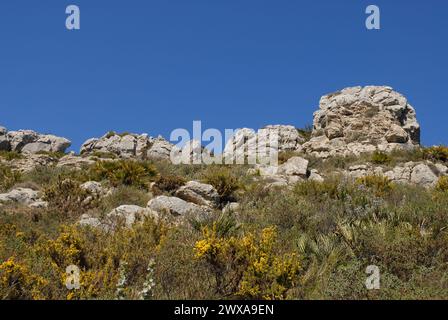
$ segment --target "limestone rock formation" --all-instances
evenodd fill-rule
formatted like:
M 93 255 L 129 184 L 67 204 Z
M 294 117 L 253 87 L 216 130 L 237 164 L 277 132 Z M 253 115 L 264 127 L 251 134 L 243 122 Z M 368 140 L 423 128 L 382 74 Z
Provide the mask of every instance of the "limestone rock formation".
M 114 132 L 110 132 L 99 138 L 93 138 L 85 141 L 80 150 L 80 154 L 92 154 L 96 152 L 111 153 L 123 158 L 144 158 L 165 159 L 169 159 L 170 152 L 173 145 L 161 137 L 153 138 L 144 133 L 140 135 L 131 133 L 119 134 Z
M 412 148 L 420 143 L 420 127 L 417 121 L 415 111 L 404 96 L 394 91 L 391 87 L 381 86 L 368 86 L 364 87 L 355 87 L 347 88 L 335 93 L 323 96 L 320 101 L 319 110 L 314 113 L 312 139 L 303 145 L 305 151 L 316 156 L 325 158 L 336 155 L 356 155 L 377 150 L 388 151 L 398 148 Z
M 9 151 L 14 151 L 34 154 L 40 152 L 64 152 L 71 145 L 70 141 L 64 138 L 53 135 L 41 134 L 31 130 L 7 131 L 5 127 L 0 127 L 0 150 Z
M 248 128 L 239 129 L 231 139 L 226 144 L 223 154 L 224 156 L 234 160 L 236 163 L 236 159 L 240 158 L 244 159 L 244 156 L 251 155 L 267 155 L 271 147 L 275 152 L 290 151 L 300 152 L 302 149 L 302 144 L 305 140 L 295 127 L 288 125 L 269 125 L 256 132 Z M 277 145 L 272 145 L 270 138 L 273 137 L 278 139 Z

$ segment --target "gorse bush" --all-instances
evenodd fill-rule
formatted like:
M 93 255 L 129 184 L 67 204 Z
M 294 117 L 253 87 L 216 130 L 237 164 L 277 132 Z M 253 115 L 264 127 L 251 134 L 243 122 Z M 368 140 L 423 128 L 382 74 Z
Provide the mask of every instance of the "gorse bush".
M 90 169 L 90 174 L 93 179 L 99 181 L 105 180 L 109 181 L 112 186 L 117 186 L 122 185 L 133 186 L 141 188 L 148 188 L 150 182 L 154 180 L 157 175 L 157 170 L 152 164 L 145 162 L 141 162 L 130 160 L 121 160 L 117 161 L 99 161 Z
M 17 171 L 12 170 L 11 168 L 5 165 L 0 164 L 0 191 L 7 191 L 17 183 L 21 181 L 21 179 L 22 175 Z
M 44 298 L 41 292 L 47 283 L 43 278 L 30 272 L 27 266 L 16 262 L 14 258 L 9 258 L 8 260 L 0 264 L 0 297 L 3 299 L 18 300 L 29 299 L 38 300 Z
M 275 251 L 276 233 L 275 227 L 262 230 L 261 234 L 256 236 L 250 232 L 240 237 L 223 237 L 218 235 L 216 225 L 211 228 L 205 227 L 203 231 L 203 239 L 196 242 L 194 250 L 196 258 L 204 261 L 214 275 L 216 294 L 227 297 L 237 297 L 243 299 L 285 299 L 289 290 L 297 283 L 300 269 L 300 264 L 298 258 L 294 253 L 280 255 Z

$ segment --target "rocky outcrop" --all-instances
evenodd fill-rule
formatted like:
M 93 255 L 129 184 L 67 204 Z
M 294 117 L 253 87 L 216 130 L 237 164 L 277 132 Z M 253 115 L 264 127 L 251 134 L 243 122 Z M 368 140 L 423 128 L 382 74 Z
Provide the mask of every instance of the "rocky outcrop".
M 441 164 L 435 164 L 428 161 L 422 162 L 408 162 L 400 164 L 391 169 L 385 169 L 380 166 L 375 166 L 371 164 L 366 164 L 351 166 L 348 170 L 343 172 L 343 174 L 355 179 L 369 175 L 373 175 L 386 176 L 391 182 L 410 184 L 426 187 L 433 187 L 437 182 L 441 176 L 447 175 L 448 171 L 448 167 Z
M 302 145 L 305 141 L 304 137 L 299 132 L 295 127 L 288 125 L 269 125 L 255 132 L 254 130 L 247 128 L 239 129 L 227 143 L 224 149 L 223 156 L 236 162 L 236 159 L 244 159 L 249 155 L 266 156 L 268 153 L 271 147 L 275 153 L 285 151 L 293 151 L 300 152 L 302 149 Z M 271 137 L 278 139 L 277 145 L 272 145 L 270 141 Z
M 251 173 L 259 174 L 262 179 L 266 182 L 269 187 L 273 186 L 277 186 L 281 187 L 291 185 L 309 178 L 311 173 L 308 169 L 309 161 L 303 158 L 298 156 L 294 156 L 289 159 L 284 163 L 278 166 L 256 165 L 254 169 L 249 169 Z M 313 175 L 313 179 L 319 180 L 319 176 L 317 170 L 314 170 Z
M 12 160 L 9 164 L 13 169 L 23 173 L 26 173 L 31 171 L 38 167 L 46 167 L 56 165 L 58 162 L 58 158 L 51 155 L 45 154 L 28 154 L 20 158 Z
M 0 134 L 0 144 L 2 144 L 1 149 L 33 154 L 41 152 L 65 152 L 67 148 L 71 145 L 70 141 L 64 138 L 55 136 L 54 135 L 40 134 L 31 130 L 21 130 L 17 131 L 11 131 L 4 134 Z M 4 128 L 0 131 L 7 132 Z
M 408 149 L 420 144 L 420 127 L 417 121 L 415 111 L 404 96 L 396 92 L 392 88 L 383 86 L 368 86 L 347 88 L 335 93 L 323 96 L 320 101 L 319 110 L 314 113 L 313 130 L 311 140 L 303 145 L 305 152 L 324 158 L 337 155 L 357 155 L 378 150 L 387 152 L 399 148 Z
M 114 132 L 110 132 L 99 138 L 93 138 L 88 140 L 81 146 L 80 153 L 84 155 L 88 154 L 92 154 L 96 152 L 105 153 L 110 153 L 122 158 L 140 158 L 163 159 L 169 159 L 171 148 L 172 150 L 173 145 L 161 137 L 153 138 L 144 133 L 140 135 L 131 133 L 119 134 Z
M 150 217 L 154 219 L 159 219 L 159 215 L 154 211 L 150 209 L 134 205 L 121 205 L 108 213 L 104 219 L 100 219 L 92 216 L 88 214 L 83 214 L 78 222 L 78 225 L 101 229 L 104 231 L 111 231 L 116 230 L 117 226 L 122 225 L 127 228 L 131 228 L 134 224 L 143 222 L 146 217 Z
M 0 204 L 17 204 L 24 205 L 32 207 L 45 207 L 46 203 L 42 201 L 39 196 L 39 192 L 28 188 L 16 188 L 7 193 L 0 194 Z

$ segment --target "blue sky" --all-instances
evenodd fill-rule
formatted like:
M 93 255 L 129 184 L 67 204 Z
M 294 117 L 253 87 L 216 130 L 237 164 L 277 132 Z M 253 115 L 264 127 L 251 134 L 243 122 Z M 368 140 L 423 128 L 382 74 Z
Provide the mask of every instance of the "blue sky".
M 192 129 L 192 120 L 202 120 L 204 128 L 229 128 L 250 127 L 256 129 L 268 124 L 290 124 L 300 127 L 312 122 L 312 113 L 317 109 L 320 96 L 353 85 L 389 85 L 405 95 L 416 109 L 422 129 L 422 142 L 427 145 L 448 144 L 447 125 L 448 61 L 448 2 L 441 0 L 423 1 L 391 0 L 306 0 L 121 0 L 44 0 L 1 0 L 0 5 L 0 124 L 11 130 L 30 129 L 64 136 L 72 140 L 75 151 L 88 138 L 102 135 L 109 130 L 139 132 L 168 137 L 174 128 Z M 81 12 L 81 31 L 68 31 L 65 27 L 65 7 L 70 4 L 79 5 Z M 381 8 L 381 31 L 368 31 L 365 27 L 365 8 L 371 3 Z

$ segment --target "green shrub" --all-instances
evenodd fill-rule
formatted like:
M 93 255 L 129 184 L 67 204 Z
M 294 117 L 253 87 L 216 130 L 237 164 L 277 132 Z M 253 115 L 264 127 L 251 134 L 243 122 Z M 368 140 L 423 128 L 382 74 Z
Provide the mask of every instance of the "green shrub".
M 56 152 L 44 151 L 40 151 L 36 153 L 42 155 L 46 155 L 52 158 L 59 159 L 65 156 L 66 154 L 63 152 Z
M 0 151 L 0 157 L 8 161 L 19 159 L 22 159 L 23 157 L 23 155 L 16 151 Z
M 17 171 L 12 170 L 11 168 L 5 165 L 0 164 L 0 191 L 7 191 L 17 183 L 21 181 L 21 174 Z
M 117 186 L 122 185 L 133 186 L 141 188 L 148 188 L 149 183 L 157 176 L 157 172 L 154 166 L 146 162 L 141 162 L 130 160 L 121 160 L 117 161 L 98 161 L 89 172 L 93 179 L 99 181 L 108 180 L 112 186 Z
M 221 199 L 221 202 L 224 203 L 230 202 L 235 200 L 236 198 L 235 192 L 242 187 L 238 177 L 234 175 L 232 171 L 228 167 L 222 166 L 212 166 L 205 173 L 204 182 L 209 184 L 215 187 Z
M 157 195 L 164 194 L 162 193 L 166 192 L 171 194 L 172 193 L 182 186 L 185 185 L 186 181 L 183 177 L 174 175 L 166 175 L 164 176 L 160 176 L 156 181 L 152 189 Z
M 371 161 L 372 163 L 381 165 L 384 164 L 389 164 L 391 161 L 392 160 L 390 156 L 384 152 L 376 151 L 372 154 Z
M 87 201 L 86 199 L 92 196 L 89 192 L 81 188 L 79 183 L 75 181 L 67 179 L 63 180 L 59 179 L 54 183 L 46 187 L 43 191 L 43 199 L 49 203 L 49 208 L 56 211 L 58 213 L 63 216 L 73 217 L 77 217 L 84 213 L 93 206 L 92 201 Z
M 138 205 L 144 208 L 150 199 L 150 196 L 148 192 L 136 187 L 123 185 L 118 187 L 114 189 L 112 193 L 101 199 L 101 207 L 104 212 L 109 212 L 113 209 L 122 205 Z
M 368 176 L 361 177 L 356 179 L 355 183 L 359 185 L 362 185 L 368 188 L 373 190 L 377 195 L 382 196 L 386 194 L 392 190 L 393 185 L 392 183 L 387 177 L 379 175 L 366 175 Z

